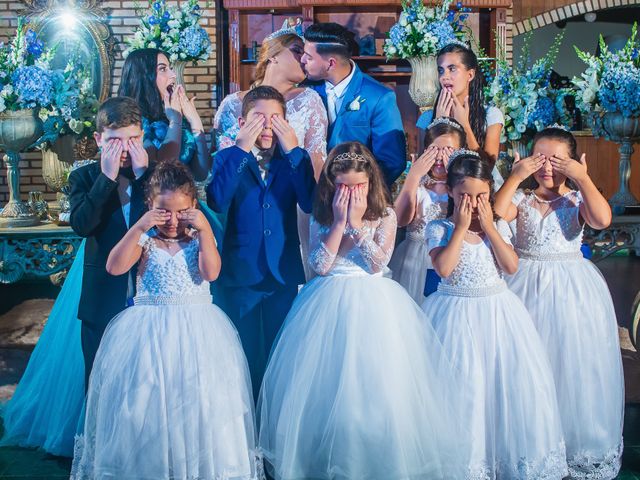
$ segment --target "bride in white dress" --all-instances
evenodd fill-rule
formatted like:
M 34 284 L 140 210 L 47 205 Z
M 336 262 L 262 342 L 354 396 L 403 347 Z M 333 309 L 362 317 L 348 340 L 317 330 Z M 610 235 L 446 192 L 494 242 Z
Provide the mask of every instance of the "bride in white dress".
M 319 275 L 303 288 L 293 305 L 274 348 L 264 379 L 259 402 L 260 433 L 259 446 L 275 479 L 464 479 L 469 436 L 462 432 L 459 423 L 464 394 L 430 324 L 402 286 L 382 275 L 393 250 L 397 223 L 380 171 L 367 148 L 358 143 L 343 143 L 332 151 L 318 186 L 320 201 L 316 203 L 311 228 L 311 265 Z
M 326 159 L 326 143 L 328 123 L 326 110 L 319 94 L 312 89 L 296 86 L 306 78 L 299 61 L 303 53 L 303 40 L 294 29 L 283 28 L 267 37 L 262 44 L 260 58 L 256 67 L 255 81 L 253 86 L 264 85 L 272 86 L 282 93 L 286 101 L 286 118 L 298 136 L 298 144 L 309 153 L 314 170 L 315 178 L 318 179 Z M 214 117 L 214 127 L 217 150 L 235 145 L 235 139 L 239 130 L 238 120 L 241 115 L 242 101 L 246 92 L 236 92 L 224 97 Z M 309 235 L 309 216 L 298 209 L 298 228 L 307 281 L 315 275 L 307 266 Z
M 107 264 L 110 274 L 122 274 L 140 259 L 134 305 L 113 318 L 107 328 L 97 353 L 88 388 L 84 432 L 76 440 L 71 479 L 151 479 L 254 480 L 262 477 L 261 465 L 256 454 L 253 403 L 247 363 L 236 331 L 228 318 L 211 300 L 209 281 L 214 280 L 220 269 L 220 260 L 209 223 L 196 205 L 196 187 L 185 166 L 164 164 L 157 167 L 150 180 L 153 209 L 146 213 L 111 252 Z M 144 233 L 154 226 L 158 229 L 149 234 Z

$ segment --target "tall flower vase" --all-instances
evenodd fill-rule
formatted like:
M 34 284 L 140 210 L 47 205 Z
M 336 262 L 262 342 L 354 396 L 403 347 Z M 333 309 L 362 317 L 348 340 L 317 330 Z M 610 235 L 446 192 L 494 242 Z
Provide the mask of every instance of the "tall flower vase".
M 46 185 L 51 189 L 56 192 L 57 200 L 49 204 L 49 210 L 55 218 L 59 218 L 60 213 L 65 213 L 64 206 L 68 205 L 66 192 L 68 183 L 68 176 L 71 170 L 74 159 L 74 137 L 71 135 L 65 135 L 58 138 L 52 146 L 42 151 L 42 174 Z
M 19 227 L 32 226 L 38 224 L 39 220 L 37 216 L 28 205 L 20 200 L 20 172 L 19 167 L 20 157 L 19 153 L 34 143 L 42 134 L 43 130 L 42 123 L 33 109 L 27 109 L 16 111 L 7 111 L 0 114 L 0 149 L 5 152 L 4 160 L 7 165 L 7 182 L 9 186 L 9 201 L 0 212 L 0 227 Z
M 173 63 L 173 68 L 176 74 L 176 81 L 178 85 L 184 85 L 184 71 L 187 61 L 178 60 Z
M 412 69 L 412 74 L 409 86 L 409 94 L 414 102 L 419 106 L 421 111 L 433 109 L 439 89 L 437 66 L 435 56 L 428 57 L 413 57 L 408 59 Z
M 638 205 L 638 201 L 634 196 L 629 189 L 629 180 L 631 173 L 631 156 L 634 151 L 633 144 L 640 141 L 640 117 L 624 117 L 620 112 L 613 112 L 611 113 L 606 113 L 603 118 L 603 126 L 608 135 L 608 139 L 621 144 L 619 148 L 620 157 L 618 169 L 619 171 L 619 187 L 609 201 L 614 214 L 621 215 L 624 211 L 626 206 L 631 206 Z

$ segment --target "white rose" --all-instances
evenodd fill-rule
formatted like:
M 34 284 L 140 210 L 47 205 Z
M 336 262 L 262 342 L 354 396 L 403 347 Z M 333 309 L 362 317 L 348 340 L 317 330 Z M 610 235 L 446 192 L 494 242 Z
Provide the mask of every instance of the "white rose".
M 407 20 L 407 16 L 405 12 L 402 12 L 400 15 L 398 22 L 400 25 L 404 27 L 405 26 L 408 24 Z
M 156 42 L 152 42 L 154 41 L 150 42 L 149 43 L 148 48 L 155 49 L 157 48 L 157 46 Z
M 352 111 L 356 111 L 360 110 L 360 103 L 357 98 L 349 104 L 349 110 Z
M 394 46 L 389 44 L 387 48 L 387 51 L 389 55 L 395 55 L 397 52 L 397 48 Z

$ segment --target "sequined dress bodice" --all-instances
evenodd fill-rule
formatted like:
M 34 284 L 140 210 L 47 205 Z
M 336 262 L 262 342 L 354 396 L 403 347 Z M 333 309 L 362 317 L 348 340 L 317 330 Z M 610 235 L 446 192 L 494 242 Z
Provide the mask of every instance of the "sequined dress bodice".
M 518 213 L 516 224 L 515 246 L 518 253 L 522 258 L 547 259 L 554 259 L 558 260 L 581 257 L 580 251 L 583 237 L 583 227 L 580 222 L 579 213 L 579 207 L 582 200 L 581 194 L 575 190 L 549 202 L 538 199 L 533 192 L 526 192 L 519 190 L 514 197 L 513 202 L 517 207 Z M 547 206 L 549 210 L 544 214 L 536 207 L 540 205 Z
M 199 242 L 197 238 L 192 239 L 180 250 L 172 256 L 169 252 L 159 247 L 156 240 L 151 236 L 146 236 L 141 242 L 143 251 L 139 265 L 136 282 L 137 293 L 134 300 L 135 304 L 146 303 L 162 303 L 162 299 L 167 299 L 168 303 L 178 303 L 179 299 L 198 297 L 210 297 L 210 283 L 201 278 L 199 266 Z
M 492 252 L 489 241 L 485 237 L 480 243 L 474 244 L 464 241 L 461 249 L 459 261 L 450 276 L 441 279 L 439 290 L 443 290 L 453 294 L 465 296 L 480 296 L 504 289 L 505 285 L 502 271 L 499 267 Z M 450 220 L 434 220 L 428 226 L 427 234 L 429 250 L 447 245 L 452 235 L 455 226 Z M 507 224 L 502 221 L 497 221 L 496 226 L 503 239 L 509 243 L 511 235 Z
M 425 242 L 426 228 L 429 222 L 433 220 L 442 218 L 446 215 L 448 197 L 448 193 L 439 194 L 427 188 L 423 183 L 418 187 L 417 196 L 416 213 L 415 218 L 407 227 L 407 238 L 412 241 Z
M 331 228 L 318 224 L 312 217 L 311 222 L 311 246 L 309 258 L 309 264 L 318 274 L 326 276 L 347 275 L 362 275 L 381 274 L 389 262 L 393 251 L 397 222 L 394 210 L 389 208 L 385 217 L 365 224 L 366 233 L 360 242 L 355 242 L 349 235 L 349 230 L 345 231 L 344 239 L 337 253 L 333 253 L 328 250 L 323 240 Z

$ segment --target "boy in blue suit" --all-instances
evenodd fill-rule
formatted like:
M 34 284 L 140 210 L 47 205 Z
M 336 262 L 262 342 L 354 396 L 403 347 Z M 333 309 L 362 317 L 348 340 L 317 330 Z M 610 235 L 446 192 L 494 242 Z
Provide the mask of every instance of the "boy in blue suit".
M 297 226 L 297 203 L 306 214 L 311 212 L 315 183 L 310 158 L 307 152 L 298 146 L 296 134 L 285 118 L 286 107 L 284 98 L 275 88 L 260 85 L 244 96 L 236 145 L 217 152 L 214 161 L 212 180 L 207 189 L 208 205 L 218 212 L 228 211 L 222 251 L 222 270 L 217 282 L 216 300 L 238 329 L 248 361 L 255 395 L 259 390 L 271 347 L 298 291 L 298 285 L 305 282 Z
M 362 73 L 351 57 L 355 43 L 352 33 L 337 23 L 317 23 L 308 27 L 304 34 L 305 41 L 304 52 L 301 60 L 309 80 L 317 83 L 309 85 L 321 95 L 327 109 L 329 120 L 327 151 L 340 143 L 348 141 L 358 141 L 367 146 L 375 156 L 383 172 L 387 185 L 391 186 L 404 170 L 406 165 L 406 144 L 402 120 L 396 101 L 395 93 L 368 75 Z

